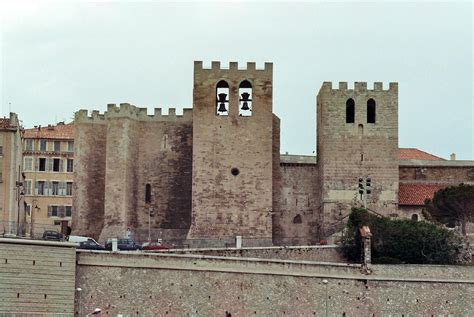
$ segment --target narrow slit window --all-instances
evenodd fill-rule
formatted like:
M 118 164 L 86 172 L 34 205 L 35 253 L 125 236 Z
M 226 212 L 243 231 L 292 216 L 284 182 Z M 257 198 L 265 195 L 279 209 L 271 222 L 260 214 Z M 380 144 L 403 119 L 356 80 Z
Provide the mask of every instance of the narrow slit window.
M 351 98 L 349 98 L 346 102 L 346 123 L 354 123 L 355 121 L 355 103 L 353 99 Z
M 251 116 L 252 114 L 252 86 L 250 82 L 246 80 L 245 80 L 240 83 L 239 88 L 239 115 L 242 116 Z
M 367 123 L 376 123 L 376 102 L 372 98 L 367 101 Z
M 151 204 L 151 186 L 150 184 L 146 184 L 145 191 L 145 203 L 149 204 L 150 202 Z
M 216 90 L 216 114 L 219 116 L 225 116 L 229 115 L 229 86 L 227 82 L 223 80 L 222 80 L 217 83 Z

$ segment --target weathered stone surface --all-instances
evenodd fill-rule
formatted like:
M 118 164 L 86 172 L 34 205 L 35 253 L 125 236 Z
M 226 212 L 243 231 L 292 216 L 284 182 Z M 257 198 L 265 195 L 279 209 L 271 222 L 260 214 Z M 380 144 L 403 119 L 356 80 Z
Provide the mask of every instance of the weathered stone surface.
M 235 67 L 228 69 L 221 69 L 219 63 L 213 63 L 212 69 L 203 69 L 201 62 L 196 62 L 194 73 L 193 100 L 193 170 L 192 193 L 192 219 L 189 238 L 209 238 L 243 236 L 248 239 L 267 240 L 270 245 L 272 237 L 273 183 L 272 173 L 273 149 L 272 78 L 272 64 L 265 64 L 265 70 L 255 70 L 255 64 L 249 64 L 246 70 L 240 70 Z M 252 115 L 248 117 L 239 116 L 239 84 L 246 79 L 252 86 Z M 229 116 L 216 116 L 216 85 L 221 80 L 225 80 L 229 86 Z M 238 176 L 231 173 L 231 169 L 238 169 Z
M 376 210 L 381 214 L 388 215 L 398 209 L 398 87 L 397 83 L 390 83 L 389 90 L 383 90 L 381 83 L 374 83 L 374 90 L 367 89 L 367 84 L 363 82 L 356 82 L 354 89 L 347 89 L 347 83 L 339 83 L 339 89 L 332 88 L 332 83 L 324 82 L 320 90 L 317 99 L 317 154 L 319 174 L 319 183 L 321 187 L 321 224 L 325 227 L 321 236 L 326 236 L 337 230 L 352 206 L 362 205 L 362 200 L 358 193 L 358 179 L 370 177 L 372 185 L 372 193 L 367 200 L 367 207 Z M 354 123 L 346 123 L 346 103 L 351 97 L 355 104 L 355 118 Z M 376 118 L 375 123 L 368 123 L 367 114 L 367 101 L 372 98 L 376 104 Z
M 84 290 L 80 300 L 83 311 L 90 311 L 99 306 L 110 315 L 118 314 L 148 316 L 225 316 L 226 312 L 236 316 L 275 316 L 288 315 L 292 316 L 325 315 L 365 316 L 373 313 L 377 316 L 384 315 L 448 315 L 465 316 L 474 310 L 474 271 L 472 267 L 454 266 L 373 265 L 374 275 L 361 274 L 359 265 L 335 264 L 331 265 L 314 262 L 211 257 L 186 255 L 100 254 L 79 252 L 76 283 Z

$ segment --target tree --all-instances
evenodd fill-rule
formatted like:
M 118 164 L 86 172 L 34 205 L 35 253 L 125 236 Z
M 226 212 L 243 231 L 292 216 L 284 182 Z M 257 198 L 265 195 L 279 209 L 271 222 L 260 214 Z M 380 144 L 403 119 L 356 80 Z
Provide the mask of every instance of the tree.
M 362 252 L 359 228 L 365 225 L 369 227 L 372 233 L 371 248 L 372 260 L 374 264 L 396 264 L 400 263 L 419 264 L 451 264 L 462 263 L 464 260 L 464 246 L 461 237 L 457 235 L 453 232 L 425 221 L 416 221 L 407 219 L 395 220 L 369 213 L 366 209 L 353 208 L 348 220 L 347 229 L 347 234 L 343 239 L 342 250 L 347 259 L 351 261 L 358 262 Z
M 457 186 L 451 186 L 440 190 L 435 193 L 433 199 L 425 201 L 425 207 L 423 213 L 425 217 L 430 220 L 447 225 L 449 227 L 453 227 L 457 225 L 461 226 L 462 235 L 466 236 L 466 223 L 474 221 L 474 185 L 469 185 L 461 184 Z

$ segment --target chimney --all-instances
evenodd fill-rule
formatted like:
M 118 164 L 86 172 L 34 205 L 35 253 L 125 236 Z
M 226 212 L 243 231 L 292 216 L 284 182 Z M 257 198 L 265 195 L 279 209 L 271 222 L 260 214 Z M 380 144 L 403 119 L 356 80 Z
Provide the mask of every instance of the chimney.
M 453 152 L 450 156 L 450 160 L 454 161 L 455 159 L 456 161 L 456 154 L 454 153 Z

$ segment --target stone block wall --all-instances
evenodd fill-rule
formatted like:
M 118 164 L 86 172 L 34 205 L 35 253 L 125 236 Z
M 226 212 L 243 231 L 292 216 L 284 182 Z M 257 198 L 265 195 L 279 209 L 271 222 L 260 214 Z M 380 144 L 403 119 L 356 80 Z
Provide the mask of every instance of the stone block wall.
M 12 239 L 0 239 L 0 316 L 73 316 L 75 293 L 76 252 L 74 245 L 66 243 Z
M 273 149 L 272 78 L 272 63 L 266 63 L 264 70 L 257 70 L 254 63 L 247 63 L 247 70 L 239 69 L 237 63 L 231 63 L 229 69 L 222 69 L 219 62 L 212 62 L 212 69 L 204 69 L 201 62 L 195 62 L 193 96 L 193 167 L 192 196 L 192 218 L 189 238 L 225 238 L 240 235 L 246 238 L 266 240 L 270 245 L 272 236 L 273 182 L 272 171 Z M 239 84 L 246 79 L 252 86 L 252 115 L 247 117 L 239 116 Z M 229 86 L 229 116 L 216 116 L 216 84 L 224 79 Z M 233 175 L 232 169 L 237 175 Z
M 299 245 L 314 244 L 319 241 L 318 226 L 319 194 L 318 196 L 318 170 L 316 164 L 281 163 L 280 169 L 281 179 L 281 192 L 278 211 L 275 215 L 274 228 L 274 244 L 279 245 Z
M 424 166 L 420 163 L 410 166 L 407 164 L 400 166 L 400 182 L 418 182 L 441 183 L 450 183 L 454 184 L 465 183 L 474 183 L 474 162 L 472 162 L 471 166 L 457 166 L 454 164 L 450 164 L 453 166 Z M 447 165 L 452 162 L 444 164 Z
M 474 310 L 473 298 L 474 274 L 472 267 L 460 266 L 374 265 L 372 275 L 361 274 L 359 265 L 341 264 L 324 264 L 316 262 L 275 260 L 183 255 L 117 254 L 78 252 L 76 286 L 82 288 L 80 310 L 90 311 L 99 306 L 106 314 L 130 316 L 251 316 L 364 316 L 373 314 L 377 316 L 442 315 L 467 316 Z
M 325 230 L 324 235 L 328 235 L 339 228 L 332 227 L 350 211 L 350 207 L 354 205 L 362 205 L 362 200 L 358 194 L 358 179 L 370 177 L 372 185 L 372 194 L 367 198 L 368 207 L 388 215 L 397 209 L 398 197 L 398 85 L 391 82 L 388 90 L 384 90 L 381 83 L 374 83 L 374 90 L 369 90 L 366 83 L 356 81 L 354 89 L 348 89 L 345 82 L 339 83 L 339 88 L 335 90 L 330 82 L 324 82 L 320 90 L 317 99 L 317 153 L 319 173 L 321 188 L 321 210 Z M 376 102 L 376 123 L 368 123 L 367 116 L 367 103 L 372 98 Z M 346 123 L 346 103 L 351 97 L 355 104 L 355 114 L 354 123 Z
M 336 245 L 319 245 L 317 246 L 281 246 L 261 247 L 229 248 L 209 248 L 205 249 L 201 248 L 193 249 L 174 249 L 158 251 L 161 253 L 184 254 L 201 255 L 232 257 L 271 259 L 289 260 L 312 261 L 324 262 L 343 263 L 347 262 L 342 255 L 340 247 Z
M 107 125 L 104 115 L 100 115 L 98 111 L 94 111 L 89 118 L 87 110 L 80 110 L 75 115 L 75 155 L 74 164 L 73 201 L 72 226 L 75 235 L 91 236 L 98 240 L 101 231 L 104 225 L 105 182 L 106 160 L 107 132 Z

